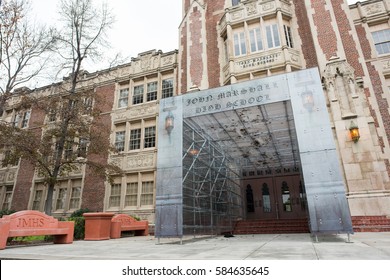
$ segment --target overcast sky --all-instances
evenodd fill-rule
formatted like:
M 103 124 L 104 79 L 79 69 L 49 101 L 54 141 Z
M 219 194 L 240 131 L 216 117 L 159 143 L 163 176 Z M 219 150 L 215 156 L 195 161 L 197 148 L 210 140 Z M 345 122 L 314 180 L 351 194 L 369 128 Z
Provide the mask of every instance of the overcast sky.
M 139 53 L 154 49 L 161 50 L 164 52 L 168 52 L 178 48 L 178 28 L 180 24 L 182 16 L 182 0 L 105 0 L 108 4 L 116 18 L 116 22 L 108 35 L 112 45 L 110 50 L 111 54 L 122 53 L 123 57 L 136 57 Z M 34 12 L 38 21 L 51 25 L 55 24 L 58 14 L 58 8 L 59 0 L 30 0 Z M 100 7 L 103 0 L 91 0 Z M 100 70 L 102 69 L 88 69 L 92 66 L 86 66 L 87 70 Z
M 136 57 L 138 53 L 154 49 L 161 50 L 164 52 L 168 52 L 178 48 L 178 30 L 182 17 L 182 0 L 92 0 L 93 3 L 100 5 L 103 1 L 107 2 L 113 13 L 115 15 L 116 21 L 109 35 L 112 46 L 110 50 L 111 57 L 118 53 L 122 53 L 123 57 L 131 58 Z M 53 25 L 58 17 L 58 5 L 61 0 L 30 0 L 34 13 L 39 21 L 49 25 Z M 84 66 L 86 70 L 93 71 L 107 67 L 108 63 L 103 63 L 94 67 L 90 64 Z M 348 3 L 354 3 L 358 0 L 348 0 Z

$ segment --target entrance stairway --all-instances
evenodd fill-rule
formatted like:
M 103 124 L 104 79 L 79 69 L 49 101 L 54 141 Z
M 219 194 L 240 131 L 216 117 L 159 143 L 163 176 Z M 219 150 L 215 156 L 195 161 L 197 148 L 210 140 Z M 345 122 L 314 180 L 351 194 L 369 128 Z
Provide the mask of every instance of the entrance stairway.
M 390 218 L 385 216 L 352 216 L 352 220 L 353 228 L 354 232 L 390 232 Z
M 283 233 L 281 234 L 290 233 L 309 233 L 308 221 L 305 217 L 305 219 L 290 219 L 268 220 L 245 220 L 237 222 L 233 231 L 233 234 L 268 234 Z

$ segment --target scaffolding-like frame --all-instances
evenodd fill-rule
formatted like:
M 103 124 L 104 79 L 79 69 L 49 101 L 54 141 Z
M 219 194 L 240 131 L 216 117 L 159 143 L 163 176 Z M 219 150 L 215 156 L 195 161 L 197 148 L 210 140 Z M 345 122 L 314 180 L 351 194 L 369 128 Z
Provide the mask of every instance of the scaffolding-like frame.
M 239 171 L 233 160 L 226 155 L 218 146 L 218 145 L 207 137 L 196 124 L 190 122 L 190 120 L 184 120 L 183 125 L 183 233 L 197 235 L 229 233 L 233 230 L 234 221 L 242 217 L 241 192 L 239 178 Z

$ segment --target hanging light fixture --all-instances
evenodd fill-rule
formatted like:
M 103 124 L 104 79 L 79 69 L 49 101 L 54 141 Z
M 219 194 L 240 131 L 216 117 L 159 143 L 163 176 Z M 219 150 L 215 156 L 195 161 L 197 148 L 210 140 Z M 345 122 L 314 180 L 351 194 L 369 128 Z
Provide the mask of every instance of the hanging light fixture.
M 358 142 L 358 141 L 360 137 L 359 129 L 357 125 L 352 121 L 351 122 L 349 129 L 351 138 L 355 143 Z
M 192 156 L 197 156 L 199 154 L 199 150 L 195 148 L 194 148 L 190 150 L 189 151 L 188 153 Z
M 169 135 L 170 135 L 172 130 L 173 130 L 174 126 L 174 117 L 170 110 L 169 112 L 165 119 L 165 128 Z

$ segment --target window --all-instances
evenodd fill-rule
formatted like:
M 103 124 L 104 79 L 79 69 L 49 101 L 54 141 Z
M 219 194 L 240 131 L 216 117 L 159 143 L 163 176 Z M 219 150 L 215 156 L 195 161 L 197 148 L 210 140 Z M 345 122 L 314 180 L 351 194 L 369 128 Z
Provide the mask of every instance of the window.
M 121 132 L 116 132 L 115 141 L 115 146 L 118 152 L 122 152 L 124 151 L 125 135 L 125 131 L 119 131 Z
M 134 87 L 133 96 L 133 105 L 143 103 L 143 100 L 144 86 L 142 85 L 138 86 L 136 86 Z
M 50 109 L 49 110 L 48 117 L 48 121 L 51 122 L 52 122 L 56 121 L 57 115 L 57 110 L 52 108 Z
M 134 129 L 130 131 L 130 137 L 129 150 L 133 150 L 140 149 L 141 145 L 141 129 Z
M 13 191 L 13 186 L 6 186 L 2 188 L 5 190 L 4 196 L 4 200 L 3 198 L 1 209 L 4 210 L 9 210 L 11 205 L 11 199 Z
M 153 125 L 153 127 L 149 127 L 145 128 L 144 148 L 148 148 L 155 147 L 155 143 L 156 129 Z
M 28 122 L 30 118 L 31 112 L 29 111 L 25 111 L 27 112 L 24 112 L 21 125 L 22 128 L 26 128 L 28 126 Z
M 387 30 L 383 30 L 377 31 L 372 33 L 373 39 L 375 46 L 376 50 L 379 56 L 380 55 L 390 53 L 390 29 L 385 29 Z
M 284 31 L 286 39 L 287 46 L 291 48 L 293 48 L 293 44 L 291 32 L 291 28 L 289 26 L 285 25 L 284 26 Z
M 15 157 L 14 151 L 13 151 L 8 148 L 3 153 L 4 156 L 2 160 L 1 165 L 3 167 L 7 167 L 8 165 L 10 166 L 14 166 L 18 165 L 19 161 L 19 159 L 16 155 Z
M 147 84 L 147 102 L 157 100 L 157 82 L 152 82 Z
M 91 113 L 93 105 L 93 101 L 92 97 L 85 97 L 83 101 L 82 114 L 86 115 Z
M 266 26 L 266 30 L 267 38 L 268 48 L 272 48 L 280 46 L 280 41 L 279 37 L 278 26 L 277 24 L 273 24 L 273 25 Z
M 119 93 L 118 105 L 118 109 L 119 108 L 127 107 L 128 105 L 128 101 L 129 89 L 127 88 L 125 89 L 121 89 Z
M 154 182 L 152 181 L 145 181 L 147 182 L 142 182 L 142 187 L 141 202 L 141 206 L 146 205 L 153 205 L 153 188 Z
M 162 98 L 166 98 L 174 96 L 173 95 L 173 79 L 166 79 L 162 81 Z
M 36 190 L 34 196 L 34 198 L 32 206 L 32 210 L 39 210 L 37 211 L 41 210 L 41 207 L 43 199 L 43 190 Z
M 247 51 L 246 52 L 246 48 L 245 37 L 244 32 L 241 32 L 234 34 L 234 44 L 235 56 L 245 55 Z
M 250 36 L 251 52 L 255 52 L 259 51 L 263 49 L 263 46 L 261 36 L 261 32 L 260 28 L 255 28 L 249 31 Z
M 73 153 L 73 142 L 69 140 L 65 142 L 64 151 L 64 156 L 65 160 L 69 160 L 68 161 L 72 159 Z
M 109 207 L 118 207 L 120 206 L 121 188 L 121 184 L 113 184 L 111 187 L 111 191 L 109 201 Z
M 138 182 L 132 182 L 127 184 L 125 202 L 125 206 L 137 206 L 138 188 Z
M 59 188 L 58 191 L 58 195 L 56 200 L 55 209 L 56 210 L 65 209 L 66 200 L 66 196 L 67 190 L 66 188 Z
M 77 157 L 79 157 L 86 158 L 87 152 L 87 147 L 88 143 L 87 139 L 83 138 L 80 138 L 79 140 L 77 152 Z
M 232 0 L 232 6 L 235 6 L 239 4 L 240 2 L 240 0 Z
M 78 209 L 80 206 L 81 190 L 81 186 L 74 186 L 73 188 L 72 186 L 71 192 L 69 208 L 72 209 Z
M 136 209 L 145 208 L 149 208 L 154 205 L 154 182 L 155 172 L 147 172 L 143 173 L 139 172 L 132 173 L 126 174 L 125 181 L 122 181 L 122 177 L 117 177 L 114 181 L 115 183 L 111 185 L 111 188 L 109 196 L 108 207 L 119 207 L 119 211 L 125 208 L 138 208 Z
M 13 125 L 14 127 L 18 127 L 19 125 L 19 124 L 21 117 L 19 113 L 17 113 L 14 118 Z

